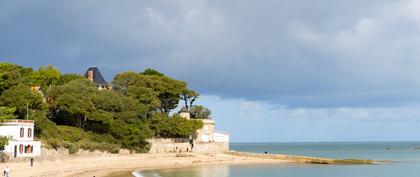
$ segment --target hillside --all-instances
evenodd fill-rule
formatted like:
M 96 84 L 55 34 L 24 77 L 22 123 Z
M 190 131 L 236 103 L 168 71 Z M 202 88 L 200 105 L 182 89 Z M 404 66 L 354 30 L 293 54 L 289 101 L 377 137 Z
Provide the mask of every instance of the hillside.
M 75 152 L 80 148 L 92 150 L 96 149 L 117 152 L 121 148 L 127 149 L 138 152 L 146 152 L 149 146 L 145 139 L 154 137 L 178 138 L 184 138 L 194 134 L 197 130 L 203 126 L 201 121 L 183 119 L 175 115 L 168 114 L 177 107 L 180 101 L 197 112 L 195 118 L 205 118 L 199 115 L 210 116 L 210 111 L 202 106 L 194 105 L 194 101 L 200 97 L 198 93 L 188 88 L 187 83 L 169 77 L 153 69 L 148 69 L 140 73 L 129 71 L 115 75 L 111 83 L 112 89 L 99 90 L 96 84 L 78 74 L 70 73 L 63 74 L 56 68 L 51 65 L 39 68 L 38 70 L 9 63 L 0 63 L 0 122 L 9 119 L 34 119 L 36 124 L 35 131 L 36 138 L 43 142 L 44 146 L 53 148 L 64 147 L 69 148 L 70 152 Z

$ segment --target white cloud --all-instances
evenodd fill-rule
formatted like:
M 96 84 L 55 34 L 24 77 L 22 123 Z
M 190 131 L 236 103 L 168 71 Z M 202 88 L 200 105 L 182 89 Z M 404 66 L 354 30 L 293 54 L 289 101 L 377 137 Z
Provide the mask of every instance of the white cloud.
M 217 96 L 203 95 L 200 99 L 198 103 L 209 107 L 213 111 L 212 117 L 216 122 L 216 129 L 230 132 L 233 141 L 341 141 L 360 141 L 373 140 L 377 141 L 408 140 L 418 140 L 420 124 L 420 105 L 408 106 L 386 107 L 359 107 L 323 108 L 309 108 L 303 107 L 293 108 L 260 101 L 251 101 L 244 99 L 224 99 Z

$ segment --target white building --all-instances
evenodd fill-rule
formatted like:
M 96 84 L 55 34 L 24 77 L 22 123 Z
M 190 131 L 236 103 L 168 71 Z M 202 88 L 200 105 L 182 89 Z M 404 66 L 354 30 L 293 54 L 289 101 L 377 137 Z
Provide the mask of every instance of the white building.
M 216 131 L 215 128 L 215 121 L 210 119 L 198 119 L 196 120 L 200 120 L 203 122 L 203 126 L 202 128 L 197 130 L 197 137 L 196 142 L 219 142 L 228 143 L 229 141 L 229 134 L 224 132 Z
M 225 132 L 215 131 L 213 135 L 214 137 L 214 142 L 229 142 L 230 140 L 229 134 Z
M 14 120 L 9 120 L 1 124 L 0 129 L 0 136 L 6 136 L 10 138 L 8 145 L 4 147 L 4 152 L 15 158 L 20 157 L 35 157 L 41 155 L 41 141 L 34 141 L 34 120 L 20 120 L 16 119 Z
M 215 128 L 215 121 L 210 119 L 197 119 L 195 120 L 200 120 L 204 123 L 202 128 L 197 130 L 197 137 L 196 142 L 200 142 L 205 143 L 212 142 L 229 143 L 229 134 L 225 132 L 216 131 Z M 188 119 L 190 119 L 190 113 L 184 106 L 179 112 L 179 116 Z

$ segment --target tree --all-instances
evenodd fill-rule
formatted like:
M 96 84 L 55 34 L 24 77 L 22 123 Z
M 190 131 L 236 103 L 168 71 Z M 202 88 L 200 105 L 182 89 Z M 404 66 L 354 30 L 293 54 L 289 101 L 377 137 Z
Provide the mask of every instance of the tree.
M 191 114 L 191 118 L 196 119 L 210 119 L 211 113 L 210 109 L 206 108 L 206 107 L 199 105 L 197 105 L 192 107 L 190 112 Z
M 120 73 L 115 76 L 112 82 L 113 84 L 113 89 L 116 91 L 120 92 L 120 93 L 125 95 L 127 94 L 127 90 L 130 85 L 134 85 L 132 84 L 139 78 L 139 74 L 136 73 L 131 71 L 127 71 L 127 72 Z
M 83 127 L 88 118 L 88 114 L 94 110 L 94 106 L 91 99 L 91 95 L 96 93 L 98 91 L 92 83 L 86 80 L 75 80 L 69 82 L 69 83 L 51 88 L 47 94 L 48 100 L 49 100 L 50 108 L 54 114 L 56 118 L 59 118 L 57 122 L 62 124 L 75 126 L 81 128 Z
M 55 67 L 51 65 L 47 65 L 49 66 L 39 68 L 38 71 L 33 72 L 29 77 L 29 80 L 31 84 L 31 86 L 41 86 L 41 88 L 43 88 L 44 93 L 50 86 L 55 85 L 58 83 L 61 75 L 60 71 L 55 68 Z
M 181 93 L 181 100 L 183 100 L 185 105 L 184 105 L 189 111 L 190 109 L 190 107 L 191 109 L 193 104 L 199 96 L 199 94 L 192 90 L 186 89 Z
M 135 86 L 130 86 L 128 87 L 126 96 L 130 97 L 137 101 L 140 104 L 146 108 L 147 112 L 153 113 L 154 112 L 155 112 L 160 105 L 160 101 L 157 96 L 156 92 L 153 91 L 153 89 L 144 87 L 138 87 L 134 85 Z
M 3 92 L 0 97 L 0 106 L 12 107 L 17 108 L 16 113 L 19 117 L 23 118 L 25 117 L 27 112 L 27 108 L 28 108 L 32 111 L 45 111 L 47 107 L 43 100 L 42 96 L 38 93 L 31 90 L 29 86 L 22 84 L 15 86 Z
M 168 114 L 173 109 L 177 107 L 182 94 L 185 94 L 187 101 L 191 101 L 191 104 L 198 97 L 197 93 L 191 90 L 188 90 L 187 85 L 185 82 L 173 79 L 155 70 L 151 69 L 146 69 L 145 71 L 139 74 L 132 72 L 128 72 L 117 74 L 113 81 L 114 87 L 116 90 L 125 95 L 133 98 L 137 100 L 138 102 L 147 106 L 151 112 L 158 112 Z
M 140 73 L 140 74 L 144 75 L 148 75 L 161 76 L 165 76 L 164 74 L 156 70 L 150 68 L 146 68 L 148 69 L 144 69 L 146 70 Z
M 152 89 L 155 94 L 159 100 L 160 104 L 157 110 L 162 113 L 168 114 L 173 109 L 177 107 L 179 102 L 181 93 L 188 88 L 185 82 L 176 80 L 165 76 L 147 75 L 140 75 L 139 77 L 133 85 L 136 87 L 143 87 Z
M 17 117 L 13 114 L 16 112 L 16 108 L 14 107 L 10 107 L 12 108 L 1 106 L 0 109 L 0 123 L 4 121 L 5 120 L 9 119 L 13 119 Z
M 186 138 L 190 136 L 190 135 L 194 135 L 197 130 L 203 127 L 203 123 L 202 121 L 194 120 L 187 120 L 187 119 L 176 116 L 172 117 L 169 117 L 165 114 L 154 114 L 154 115 L 150 120 L 150 125 L 151 129 L 155 131 L 155 137 L 170 138 Z
M 79 80 L 84 78 L 81 75 L 77 74 L 69 73 L 71 74 L 65 74 L 61 75 L 57 83 L 57 85 L 62 85 L 74 80 Z
M 8 63 L 0 62 L 0 93 L 11 88 L 12 87 L 20 84 L 27 83 L 27 77 L 32 74 L 33 71 L 32 68 L 24 68 L 20 66 L 13 64 Z

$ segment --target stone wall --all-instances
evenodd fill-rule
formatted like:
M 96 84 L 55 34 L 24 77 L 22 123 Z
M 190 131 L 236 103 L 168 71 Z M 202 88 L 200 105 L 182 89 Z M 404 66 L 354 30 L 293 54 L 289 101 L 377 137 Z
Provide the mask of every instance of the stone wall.
M 229 143 L 227 142 L 198 142 L 194 144 L 194 152 L 205 153 L 221 153 L 229 151 Z
M 187 139 L 166 139 L 161 138 L 157 139 L 151 139 L 147 140 L 151 145 L 151 147 L 149 151 L 149 153 L 167 153 L 186 152 L 190 152 L 191 150 L 191 146 Z M 229 151 L 229 143 L 227 142 L 194 142 L 194 152 L 205 153 L 222 153 L 226 151 Z
M 150 143 L 151 146 L 149 152 L 150 153 L 168 153 L 183 152 L 187 152 L 191 151 L 191 146 L 187 139 L 177 138 L 160 138 L 156 139 L 150 139 L 146 140 Z

